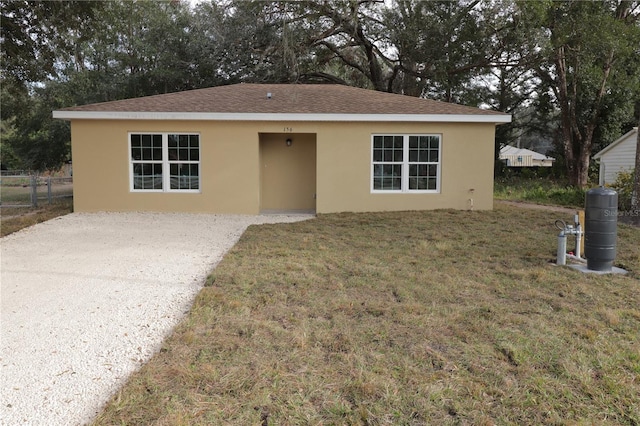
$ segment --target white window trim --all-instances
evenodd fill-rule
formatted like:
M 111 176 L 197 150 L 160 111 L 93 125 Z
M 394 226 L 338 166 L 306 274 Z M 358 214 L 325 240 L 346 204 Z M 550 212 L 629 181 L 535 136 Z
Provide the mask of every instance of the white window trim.
M 137 131 L 128 132 L 128 151 L 129 177 L 129 191 L 133 193 L 201 193 L 202 184 L 201 147 L 202 147 L 200 133 L 196 132 L 159 132 Z M 134 162 L 131 152 L 132 148 L 131 143 L 131 135 L 162 135 L 162 161 L 140 161 L 146 163 L 161 163 L 163 172 L 162 176 L 163 182 L 163 189 L 134 189 L 134 179 L 133 166 Z M 177 161 L 169 161 L 168 140 L 169 134 L 176 135 L 197 135 L 199 142 L 198 148 L 200 152 L 199 161 L 187 161 L 186 164 L 198 164 L 198 176 L 199 180 L 198 185 L 198 189 L 171 189 L 170 180 L 170 164 Z
M 442 134 L 428 133 L 413 133 L 409 134 L 399 133 L 387 133 L 383 134 L 372 134 L 370 148 L 370 192 L 373 194 L 439 194 L 441 188 L 442 154 L 443 139 Z M 402 177 L 401 190 L 386 190 L 374 189 L 374 174 L 375 162 L 373 161 L 374 145 L 374 138 L 377 136 L 403 136 L 403 159 L 402 163 L 395 163 L 402 165 Z M 421 164 L 437 164 L 436 186 L 436 190 L 413 190 L 409 189 L 409 167 L 410 163 L 416 163 L 409 161 L 409 136 L 436 136 L 439 138 L 438 163 L 418 163 Z

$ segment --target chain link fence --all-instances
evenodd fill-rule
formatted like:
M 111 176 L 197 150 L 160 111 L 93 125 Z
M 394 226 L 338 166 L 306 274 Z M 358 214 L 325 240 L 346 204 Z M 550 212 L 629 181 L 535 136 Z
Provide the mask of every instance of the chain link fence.
M 0 207 L 37 207 L 43 204 L 51 204 L 60 199 L 73 197 L 73 182 L 72 177 L 61 177 L 41 176 L 29 174 L 18 174 L 4 171 L 0 177 Z

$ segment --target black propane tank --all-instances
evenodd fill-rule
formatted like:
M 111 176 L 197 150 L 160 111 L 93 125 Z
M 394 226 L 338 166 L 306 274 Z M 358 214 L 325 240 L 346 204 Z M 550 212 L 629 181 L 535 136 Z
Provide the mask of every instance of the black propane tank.
M 616 191 L 602 187 L 587 190 L 585 200 L 585 256 L 587 259 L 587 269 L 597 271 L 611 271 L 616 254 L 617 227 L 618 205 L 618 195 Z

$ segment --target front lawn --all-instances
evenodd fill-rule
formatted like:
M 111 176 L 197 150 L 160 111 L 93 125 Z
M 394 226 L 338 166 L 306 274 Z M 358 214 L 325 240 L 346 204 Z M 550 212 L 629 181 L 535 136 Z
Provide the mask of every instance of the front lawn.
M 640 424 L 640 229 L 620 225 L 617 264 L 631 271 L 630 275 L 587 275 L 554 264 L 557 231 L 553 226 L 554 219 L 572 220 L 570 215 L 500 206 L 489 212 L 447 211 L 324 215 L 303 223 L 251 226 L 210 277 L 187 317 L 164 344 L 160 352 L 115 395 L 94 424 L 212 425 L 389 424 L 413 425 L 482 424 Z

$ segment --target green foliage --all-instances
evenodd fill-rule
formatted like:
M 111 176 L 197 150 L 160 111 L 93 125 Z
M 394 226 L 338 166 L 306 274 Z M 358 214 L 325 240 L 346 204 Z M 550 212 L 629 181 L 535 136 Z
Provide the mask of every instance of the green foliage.
M 409 0 L 398 0 L 396 7 L 385 10 L 384 17 L 389 32 L 390 43 L 398 49 L 398 65 L 401 75 L 397 80 L 391 82 L 396 90 L 416 96 L 425 95 L 430 98 L 459 103 L 467 99 L 472 104 L 478 104 L 477 99 L 473 99 L 470 81 L 481 73 L 491 60 L 489 53 L 491 41 L 487 36 L 494 19 L 486 20 L 473 2 L 451 1 L 434 1 L 428 2 Z
M 579 208 L 584 207 L 585 193 L 584 189 L 571 186 L 565 182 L 542 178 L 529 178 L 525 177 L 511 176 L 496 179 L 494 187 L 494 196 L 499 199 L 531 202 L 541 204 L 548 204 Z
M 611 138 L 613 133 L 619 135 L 620 127 L 631 119 L 635 100 L 640 96 L 640 71 L 638 49 L 640 42 L 640 30 L 637 6 L 634 2 L 611 2 L 605 1 L 571 2 L 558 1 L 536 2 L 523 1 L 518 3 L 524 24 L 545 29 L 538 38 L 533 38 L 528 42 L 532 49 L 538 48 L 538 54 L 533 68 L 540 80 L 538 93 L 551 93 L 550 102 L 561 113 L 558 117 L 559 137 L 563 150 L 569 179 L 572 184 L 582 186 L 587 184 L 589 161 L 595 140 L 600 143 L 597 138 Z
M 2 170 L 15 170 L 20 169 L 20 161 L 14 152 L 13 148 L 6 140 L 14 136 L 15 130 L 12 123 L 7 120 L 0 121 L 0 163 Z
M 42 82 L 49 78 L 58 76 L 57 67 L 60 62 L 65 62 L 74 55 L 74 44 L 88 36 L 88 32 L 101 17 L 99 13 L 105 2 L 89 1 L 27 1 L 1 0 L 0 5 L 0 15 L 2 22 L 2 48 L 0 52 L 3 74 L 3 84 L 11 84 L 26 87 L 33 82 Z
M 5 96 L 3 100 L 3 107 L 20 112 L 3 122 L 3 133 L 2 137 L 3 163 L 7 154 L 7 162 L 6 166 L 11 168 L 38 171 L 53 170 L 58 168 L 70 157 L 70 131 L 68 123 L 60 120 L 52 120 L 51 111 L 62 106 L 63 99 L 59 92 L 60 86 L 52 83 L 47 87 L 35 89 L 32 97 L 19 97 Z
M 620 211 L 627 211 L 631 210 L 631 204 L 633 189 L 634 179 L 635 173 L 630 171 L 623 171 L 617 174 L 616 181 L 609 186 L 618 193 L 618 207 Z

